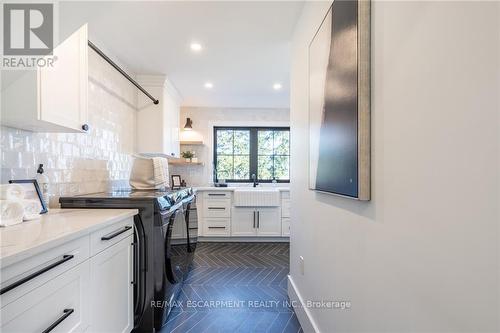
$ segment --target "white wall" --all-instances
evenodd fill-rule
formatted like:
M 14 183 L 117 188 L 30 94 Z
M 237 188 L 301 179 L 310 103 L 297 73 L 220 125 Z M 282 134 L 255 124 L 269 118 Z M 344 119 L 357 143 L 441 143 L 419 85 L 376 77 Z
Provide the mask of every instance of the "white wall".
M 301 296 L 308 300 L 349 300 L 353 304 L 351 310 L 308 309 L 312 320 L 321 332 L 495 332 L 499 330 L 499 292 L 500 120 L 500 2 L 416 2 L 374 1 L 372 7 L 372 202 L 366 203 L 312 192 L 307 189 L 308 161 L 302 155 L 308 149 L 306 140 L 308 119 L 308 45 L 330 3 L 306 3 L 294 35 L 292 56 L 291 102 L 292 151 L 291 162 L 292 233 L 291 240 L 291 278 Z M 299 255 L 305 258 L 305 274 L 301 275 L 298 261 Z
M 208 186 L 213 180 L 212 174 L 213 170 L 212 164 L 213 160 L 213 126 L 289 126 L 289 109 L 259 108 L 255 109 L 249 108 L 220 108 L 198 107 L 182 107 L 180 117 L 181 141 L 203 141 L 205 146 L 181 146 L 181 151 L 189 150 L 195 151 L 199 161 L 204 162 L 204 166 L 172 166 L 169 174 L 180 174 L 189 186 Z M 193 131 L 183 131 L 187 116 L 191 118 L 193 122 Z
M 11 179 L 26 179 L 35 177 L 38 163 L 43 163 L 50 182 L 51 207 L 57 206 L 59 196 L 89 193 L 103 191 L 110 187 L 127 187 L 132 161 L 130 154 L 135 151 L 135 128 L 137 97 L 137 89 L 119 73 L 94 52 L 89 50 L 89 100 L 88 107 L 90 131 L 86 134 L 44 133 L 34 133 L 1 126 L 0 130 L 1 166 L 1 184 Z

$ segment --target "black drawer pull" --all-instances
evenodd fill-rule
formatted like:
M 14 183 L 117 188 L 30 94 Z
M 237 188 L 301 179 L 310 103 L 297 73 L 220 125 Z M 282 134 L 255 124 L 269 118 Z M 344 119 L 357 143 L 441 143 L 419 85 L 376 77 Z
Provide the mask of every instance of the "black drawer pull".
M 63 313 L 65 313 L 53 323 L 46 329 L 41 333 L 47 333 L 51 331 L 57 326 L 74 312 L 74 309 L 64 309 Z
M 222 193 L 209 193 L 208 196 L 226 196 L 226 194 Z
M 208 207 L 209 210 L 224 210 L 227 208 L 223 207 Z
M 209 225 L 208 229 L 224 229 L 227 227 L 210 227 Z
M 0 289 L 0 295 L 1 295 L 23 284 L 44 273 L 68 261 L 73 258 L 74 258 L 74 255 L 63 255 L 62 259 L 43 268 L 17 281 L 12 284 Z
M 129 226 L 126 226 L 122 229 L 117 231 L 110 234 L 106 235 L 102 237 L 101 236 L 101 240 L 109 240 L 131 229 L 133 227 Z

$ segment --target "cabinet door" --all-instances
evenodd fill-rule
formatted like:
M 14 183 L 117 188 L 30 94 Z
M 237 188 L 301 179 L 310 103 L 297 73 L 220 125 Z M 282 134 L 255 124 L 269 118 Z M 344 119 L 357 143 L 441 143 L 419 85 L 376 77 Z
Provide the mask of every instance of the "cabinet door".
M 89 263 L 86 261 L 55 277 L 46 283 L 24 295 L 19 297 L 14 301 L 2 307 L 0 311 L 0 332 L 12 332 L 39 333 L 53 327 L 53 332 L 83 332 L 88 328 L 89 320 L 89 295 L 90 291 L 89 280 Z
M 257 208 L 257 235 L 260 236 L 281 236 L 281 224 L 280 207 L 273 207 L 271 208 Z
M 282 218 L 282 236 L 290 236 L 290 218 Z
M 164 128 L 165 138 L 164 146 L 167 151 L 167 155 L 175 157 L 180 157 L 180 146 L 179 131 L 180 123 L 179 125 L 180 104 L 175 92 L 171 91 L 171 88 L 166 88 L 164 96 L 165 101 L 164 104 Z
M 231 235 L 234 236 L 256 236 L 256 214 L 255 209 L 251 208 L 234 208 L 232 212 Z
M 175 157 L 180 157 L 180 104 L 179 99 L 175 98 L 172 104 L 171 117 L 171 127 L 170 131 L 171 135 L 171 150 Z
M 133 261 L 132 248 L 133 236 L 131 235 L 114 245 L 108 248 L 91 258 L 91 285 L 92 289 L 91 312 L 91 326 L 89 331 L 94 332 L 130 332 L 133 327 L 133 300 L 132 269 Z
M 82 132 L 82 126 L 87 123 L 87 100 L 88 66 L 87 25 L 85 25 L 54 49 L 54 54 L 57 58 L 53 67 L 44 67 L 38 69 L 39 108 L 39 114 L 40 120 L 53 124 L 56 127 L 62 127 L 79 132 Z

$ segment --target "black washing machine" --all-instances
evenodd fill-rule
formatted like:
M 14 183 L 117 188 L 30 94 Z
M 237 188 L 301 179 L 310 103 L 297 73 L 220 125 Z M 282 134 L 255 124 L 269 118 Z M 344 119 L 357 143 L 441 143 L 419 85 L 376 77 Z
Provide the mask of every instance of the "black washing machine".
M 198 224 L 196 211 L 196 195 L 190 187 L 178 190 L 160 191 L 119 191 L 71 197 L 60 197 L 61 208 L 134 208 L 139 210 L 139 214 L 134 217 L 135 230 L 134 243 L 134 332 L 152 332 L 160 330 L 166 321 L 172 308 L 173 302 L 177 297 L 183 282 L 189 271 L 196 245 Z

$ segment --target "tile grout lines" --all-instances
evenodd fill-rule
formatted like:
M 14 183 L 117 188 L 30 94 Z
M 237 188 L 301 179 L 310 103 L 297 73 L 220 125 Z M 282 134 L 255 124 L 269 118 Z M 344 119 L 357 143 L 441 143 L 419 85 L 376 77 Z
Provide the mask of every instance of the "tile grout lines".
M 195 253 L 193 267 L 183 286 L 179 301 L 184 302 L 190 301 L 211 302 L 238 302 L 243 306 L 231 307 L 186 307 L 174 308 L 162 333 L 171 332 L 238 332 L 303 332 L 293 310 L 289 307 L 287 292 L 287 276 L 289 269 L 289 245 L 285 243 L 199 243 Z

